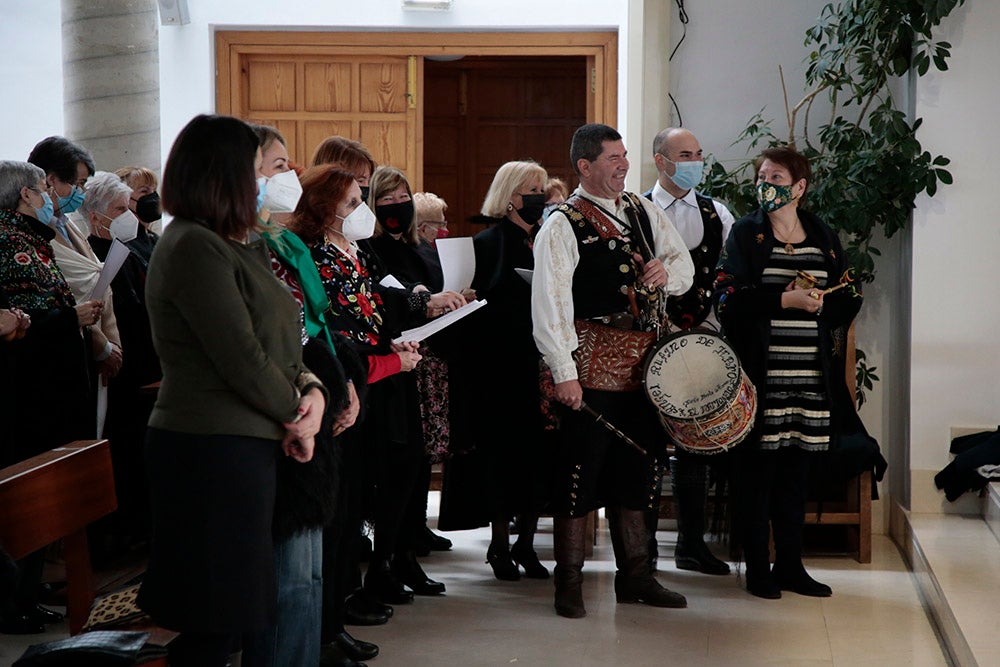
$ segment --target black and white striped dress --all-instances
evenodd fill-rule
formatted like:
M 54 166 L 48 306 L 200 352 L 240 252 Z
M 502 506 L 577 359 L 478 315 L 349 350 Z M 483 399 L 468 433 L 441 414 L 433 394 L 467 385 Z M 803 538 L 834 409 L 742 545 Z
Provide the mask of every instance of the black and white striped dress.
M 760 440 L 761 450 L 776 450 L 782 447 L 799 447 L 808 451 L 823 451 L 829 448 L 830 415 L 819 355 L 819 335 L 816 315 L 800 309 L 785 309 L 771 321 L 771 333 L 769 341 L 762 430 Z M 799 271 L 805 271 L 817 278 L 817 289 L 823 289 L 829 282 L 822 251 L 807 239 L 794 245 L 790 254 L 782 244 L 774 247 L 762 276 L 763 289 L 782 292 Z

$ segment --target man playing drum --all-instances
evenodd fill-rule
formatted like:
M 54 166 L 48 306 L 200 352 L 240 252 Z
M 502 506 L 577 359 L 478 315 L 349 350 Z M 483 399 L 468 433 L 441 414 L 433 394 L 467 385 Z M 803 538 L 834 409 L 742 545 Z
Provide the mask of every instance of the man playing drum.
M 724 205 L 696 192 L 703 175 L 702 149 L 695 135 L 686 129 L 669 127 L 660 131 L 653 140 L 653 156 L 659 179 L 644 195 L 666 213 L 682 238 L 691 255 L 695 270 L 694 283 L 685 294 L 667 299 L 667 313 L 673 327 L 684 330 L 700 326 L 719 329 L 712 307 L 713 284 L 719 255 L 735 219 Z M 729 574 L 730 567 L 711 553 L 704 541 L 708 465 L 711 461 L 703 455 L 692 454 L 678 447 L 675 455 L 669 459 L 673 502 L 677 511 L 678 535 L 674 561 L 678 568 L 719 575 Z M 646 517 L 650 532 L 650 549 L 655 563 L 656 529 L 659 515 L 657 502 Z
M 555 608 L 559 615 L 578 619 L 586 614 L 582 594 L 586 514 L 605 505 L 617 564 L 615 589 L 617 602 L 638 602 L 661 607 L 686 607 L 685 597 L 660 586 L 650 571 L 644 514 L 651 506 L 655 490 L 657 457 L 662 456 L 665 439 L 657 414 L 641 390 L 642 365 L 657 337 L 666 295 L 681 295 L 691 287 L 693 270 L 689 252 L 665 213 L 649 201 L 623 190 L 629 164 L 620 134 L 606 125 L 590 124 L 580 127 L 573 136 L 570 156 L 581 185 L 543 224 L 534 242 L 535 267 L 532 283 L 532 315 L 535 341 L 554 377 L 556 398 L 564 407 L 560 413 L 560 448 L 555 496 Z M 585 402 L 647 451 L 642 453 L 614 436 L 581 409 Z

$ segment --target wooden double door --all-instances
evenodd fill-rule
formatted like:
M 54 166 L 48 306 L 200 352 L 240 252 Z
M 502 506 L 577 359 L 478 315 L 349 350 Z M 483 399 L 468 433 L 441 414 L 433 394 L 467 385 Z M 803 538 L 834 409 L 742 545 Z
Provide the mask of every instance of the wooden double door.
M 308 166 L 316 147 L 326 136 L 341 135 L 362 141 L 378 163 L 404 169 L 414 190 L 432 191 L 446 199 L 453 235 L 470 235 L 480 230 L 465 220 L 476 213 L 497 168 L 508 160 L 531 158 L 574 185 L 567 151 L 573 130 L 585 121 L 614 123 L 617 79 L 616 38 L 613 33 L 287 33 L 219 31 L 216 35 L 217 77 L 217 111 L 277 127 L 286 139 L 292 161 Z

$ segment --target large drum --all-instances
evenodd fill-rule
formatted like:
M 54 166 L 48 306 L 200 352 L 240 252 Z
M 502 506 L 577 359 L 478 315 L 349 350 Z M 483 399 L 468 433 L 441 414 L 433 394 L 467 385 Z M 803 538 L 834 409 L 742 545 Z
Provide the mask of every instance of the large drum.
M 743 371 L 735 352 L 722 336 L 712 331 L 695 329 L 684 331 L 666 336 L 655 344 L 647 359 L 643 378 L 646 395 L 658 410 L 661 422 L 677 446 L 694 453 L 709 454 L 725 451 L 739 443 L 748 435 L 754 424 L 757 403 L 756 390 Z

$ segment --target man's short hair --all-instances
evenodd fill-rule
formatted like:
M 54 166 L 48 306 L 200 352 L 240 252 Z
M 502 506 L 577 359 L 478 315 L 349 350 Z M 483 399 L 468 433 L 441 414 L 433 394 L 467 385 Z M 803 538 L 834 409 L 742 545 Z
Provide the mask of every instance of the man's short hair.
M 664 150 L 667 139 L 670 134 L 676 130 L 681 129 L 677 127 L 667 127 L 657 133 L 653 140 L 652 149 L 652 155 L 662 154 L 666 157 Z
M 47 175 L 52 174 L 65 183 L 76 185 L 78 176 L 77 169 L 78 163 L 83 163 L 91 177 L 95 172 L 95 164 L 89 152 L 81 146 L 61 136 L 50 136 L 37 143 L 29 155 L 27 161 L 43 169 Z
M 583 159 L 593 162 L 603 153 L 603 143 L 607 141 L 618 141 L 622 139 L 621 135 L 613 128 L 604 124 L 592 123 L 581 126 L 576 130 L 571 141 L 570 156 L 572 166 L 576 174 L 580 173 L 577 164 L 578 160 Z

